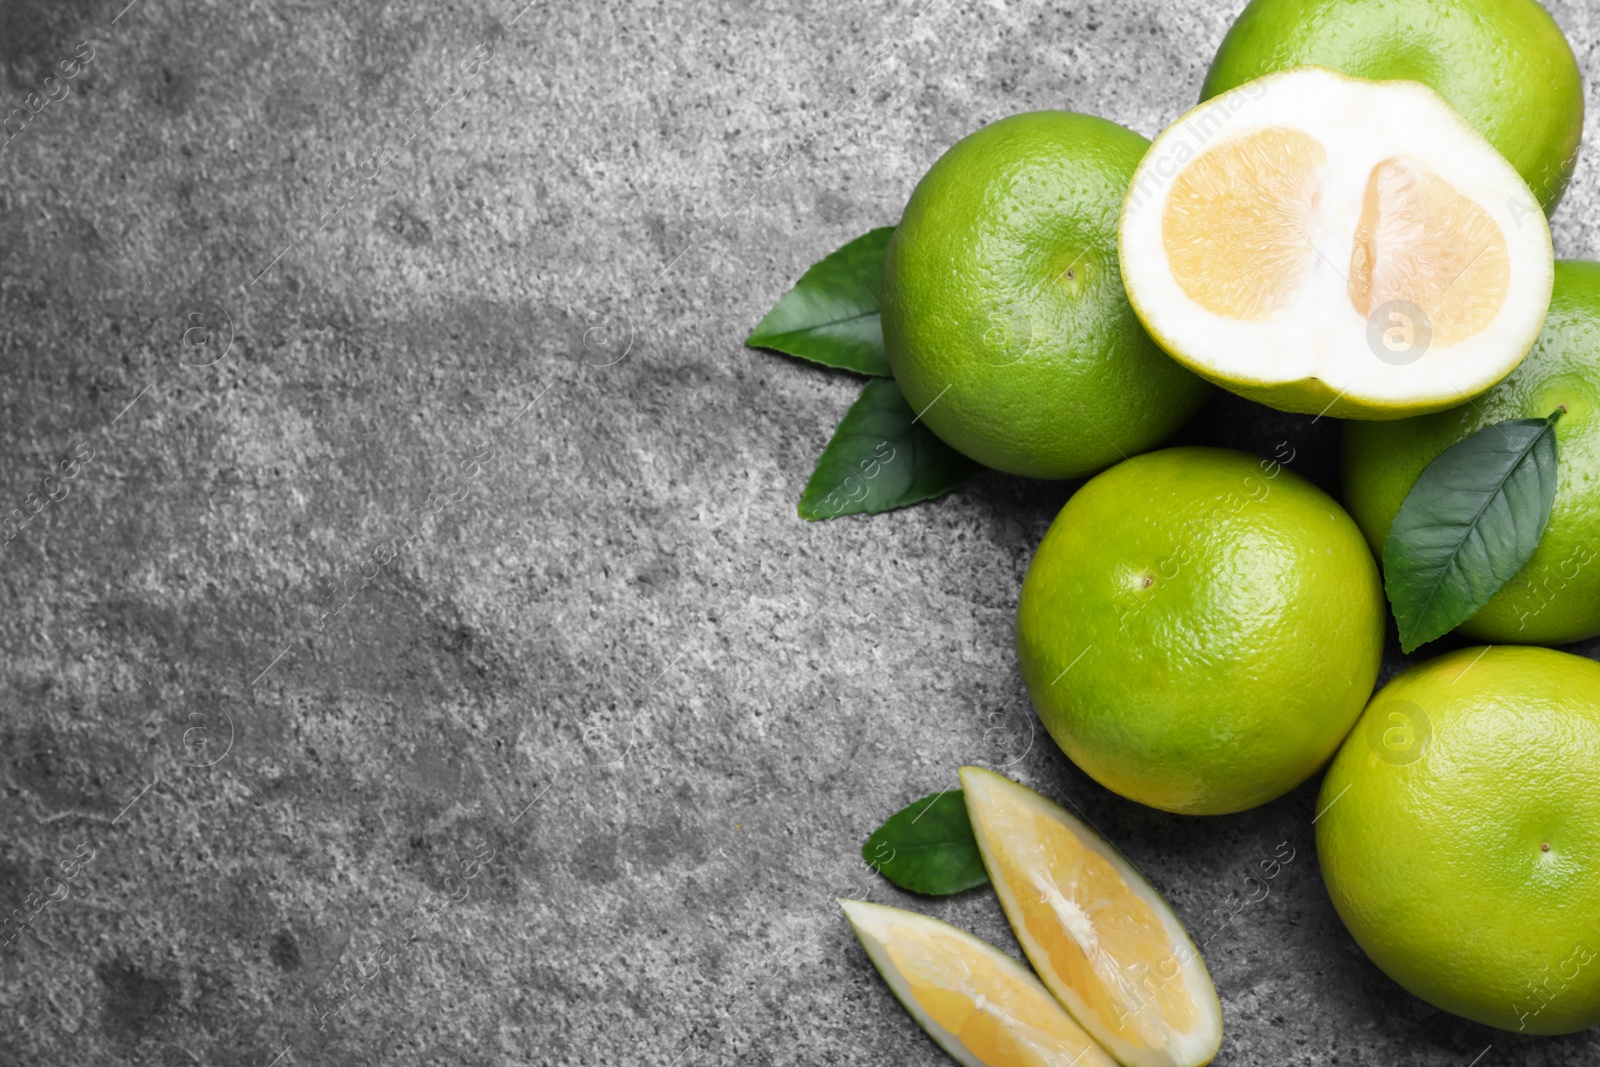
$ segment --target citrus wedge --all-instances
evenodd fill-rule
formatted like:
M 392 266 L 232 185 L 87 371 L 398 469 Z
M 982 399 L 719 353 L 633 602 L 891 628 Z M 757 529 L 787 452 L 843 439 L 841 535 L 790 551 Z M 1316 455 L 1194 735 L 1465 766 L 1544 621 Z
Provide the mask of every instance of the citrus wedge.
M 1128 1067 L 1198 1067 L 1211 1061 L 1221 1045 L 1221 1007 L 1205 965 L 1183 927 L 1159 893 L 1098 833 L 1046 798 L 991 771 L 966 766 L 960 773 L 973 830 L 995 890 L 1021 945 L 1047 987 L 1096 1041 Z
M 1438 95 L 1418 82 L 1372 82 L 1314 67 L 1301 67 L 1252 81 L 1203 103 L 1157 138 L 1135 175 L 1118 230 L 1121 268 L 1130 303 L 1154 339 L 1180 363 L 1228 389 L 1282 410 L 1366 419 L 1393 419 L 1454 406 L 1490 388 L 1519 364 L 1539 335 L 1552 293 L 1553 255 L 1548 225 L 1537 200 L 1513 167 Z
M 913 1018 L 952 1058 L 969 1067 L 1115 1067 L 1114 1061 L 1092 1041 L 1024 966 L 987 943 L 941 921 L 899 909 L 852 900 L 839 903 L 876 968 Z

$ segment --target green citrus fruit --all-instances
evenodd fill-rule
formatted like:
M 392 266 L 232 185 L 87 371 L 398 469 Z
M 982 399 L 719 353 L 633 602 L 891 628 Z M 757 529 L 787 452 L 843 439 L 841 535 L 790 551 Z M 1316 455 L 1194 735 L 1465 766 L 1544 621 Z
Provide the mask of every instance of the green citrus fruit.
M 1146 805 L 1185 814 L 1220 814 L 1244 810 L 1275 798 L 1305 780 L 1331 756 L 1368 700 L 1380 665 L 1385 609 L 1376 566 L 1355 524 L 1333 499 L 1277 462 L 1229 451 L 1185 446 L 1135 457 L 1091 479 L 1063 507 L 1034 556 L 1023 584 L 1017 616 L 1017 643 L 1024 680 L 1041 720 L 1068 757 L 1107 788 Z
M 1476 639 L 1500 643 L 1565 644 L 1600 634 L 1600 263 L 1559 260 L 1547 324 L 1529 356 L 1507 379 L 1472 403 L 1430 415 L 1388 423 L 1347 423 L 1344 432 L 1344 494 L 1347 505 L 1380 559 L 1390 525 L 1420 473 L 1445 450 L 1476 431 L 1504 420 L 1547 416 L 1563 405 L 1567 409 L 1556 425 L 1559 483 L 1550 522 L 1532 558 L 1460 632 Z
M 1202 91 L 1202 101 L 1269 73 L 1302 65 L 1315 65 L 1374 80 L 1414 80 L 1432 87 L 1488 139 L 1525 179 L 1549 214 L 1555 210 L 1575 167 L 1583 127 L 1584 99 L 1579 67 L 1563 32 L 1537 0 L 1252 0 L 1231 28 L 1212 63 Z
M 1468 648 L 1432 660 L 1398 676 L 1377 694 L 1334 760 L 1322 786 L 1316 830 L 1321 869 L 1335 908 L 1364 952 L 1403 987 L 1438 1007 L 1488 1025 L 1535 1034 L 1567 1033 L 1600 1024 L 1600 663 L 1537 647 Z
M 1123 290 L 1117 254 L 1117 220 L 1129 181 L 1150 142 L 1130 130 L 1094 116 L 1048 110 L 1011 116 L 973 133 L 948 150 L 918 183 L 888 249 L 882 299 L 883 336 L 896 379 L 912 407 L 938 436 L 981 464 L 1037 479 L 1079 477 L 1154 446 L 1182 426 L 1204 402 L 1208 386 L 1165 356 L 1139 325 Z

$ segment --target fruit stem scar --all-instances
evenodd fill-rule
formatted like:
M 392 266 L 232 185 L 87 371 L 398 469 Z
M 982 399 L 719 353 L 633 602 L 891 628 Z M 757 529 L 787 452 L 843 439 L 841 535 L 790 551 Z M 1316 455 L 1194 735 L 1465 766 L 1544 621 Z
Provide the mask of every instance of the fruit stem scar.
M 1541 849 L 1544 853 L 1550 851 L 1551 846 L 1550 846 L 1549 842 L 1543 842 L 1541 845 Z

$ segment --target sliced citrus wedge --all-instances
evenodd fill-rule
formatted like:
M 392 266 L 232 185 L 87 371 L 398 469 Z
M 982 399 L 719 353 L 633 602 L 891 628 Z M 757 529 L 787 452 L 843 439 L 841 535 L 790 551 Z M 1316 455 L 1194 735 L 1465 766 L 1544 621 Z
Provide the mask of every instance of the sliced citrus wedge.
M 1115 1062 L 1089 1038 L 1026 967 L 978 938 L 938 920 L 899 909 L 852 900 L 839 902 L 875 967 L 913 1018 L 952 1058 L 969 1067 L 1115 1067 Z
M 1091 1036 L 1122 1063 L 1134 1067 L 1197 1067 L 1210 1062 L 1220 1047 L 1222 1031 L 1221 1007 L 1205 965 L 1183 927 L 1159 893 L 1098 833 L 1040 794 L 990 771 L 966 766 L 960 773 L 969 814 L 985 866 L 1020 944 L 1047 987 Z
M 1204 102 L 1158 137 L 1136 171 L 1118 231 L 1124 285 L 1136 312 L 1154 339 L 1178 361 L 1231 391 L 1285 410 L 1364 419 L 1397 418 L 1453 406 L 1488 389 L 1518 365 L 1538 336 L 1550 301 L 1554 258 L 1545 213 L 1516 171 L 1436 93 L 1417 82 L 1371 82 L 1311 66 L 1261 78 Z

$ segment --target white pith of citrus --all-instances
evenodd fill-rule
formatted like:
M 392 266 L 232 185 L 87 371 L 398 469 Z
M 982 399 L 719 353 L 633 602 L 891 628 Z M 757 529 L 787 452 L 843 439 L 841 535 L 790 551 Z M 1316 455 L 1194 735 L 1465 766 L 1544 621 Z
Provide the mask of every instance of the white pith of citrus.
M 960 774 L 973 831 L 997 895 L 1022 947 L 1046 986 L 1086 1031 L 1121 1063 L 1133 1067 L 1196 1067 L 1210 1062 L 1220 1047 L 1223 1025 L 1220 1003 L 1203 959 L 1170 906 L 1120 852 L 1091 827 L 1034 791 L 983 768 L 963 767 Z

